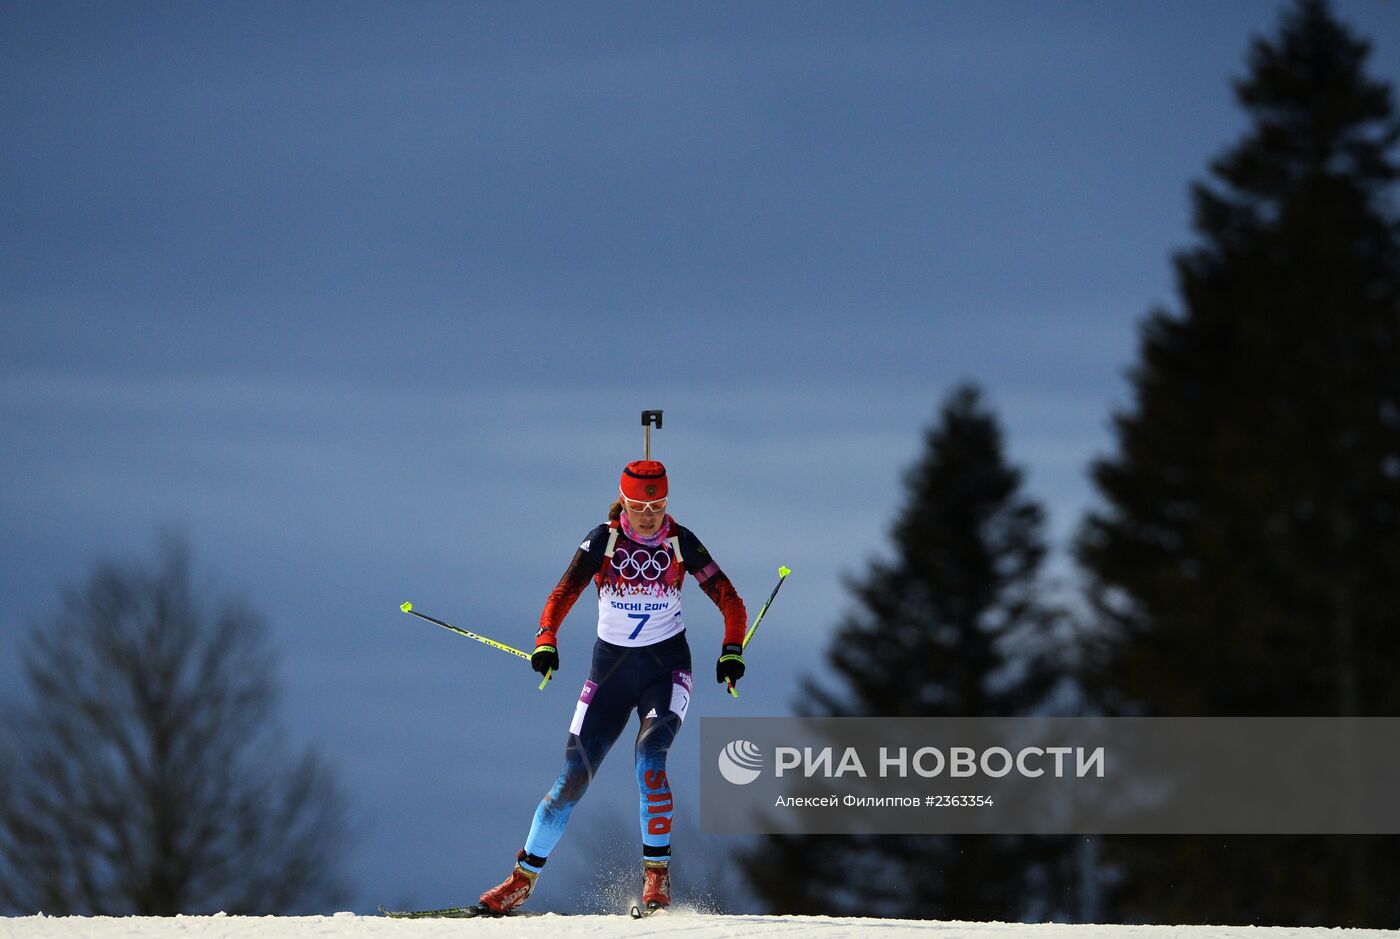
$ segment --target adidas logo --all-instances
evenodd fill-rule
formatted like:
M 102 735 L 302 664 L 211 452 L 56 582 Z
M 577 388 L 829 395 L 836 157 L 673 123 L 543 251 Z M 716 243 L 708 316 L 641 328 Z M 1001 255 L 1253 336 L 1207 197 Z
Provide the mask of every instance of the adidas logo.
M 645 717 L 648 718 L 653 718 L 658 717 L 657 710 L 653 707 Z

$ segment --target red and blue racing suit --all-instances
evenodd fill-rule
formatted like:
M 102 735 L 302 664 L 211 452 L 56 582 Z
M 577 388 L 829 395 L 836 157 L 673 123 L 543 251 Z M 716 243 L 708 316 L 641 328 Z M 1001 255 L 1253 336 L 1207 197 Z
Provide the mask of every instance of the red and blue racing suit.
M 644 859 L 669 859 L 673 802 L 665 767 L 667 755 L 684 719 L 692 691 L 691 661 L 679 595 L 685 574 L 690 573 L 724 616 L 724 643 L 742 643 L 746 624 L 745 606 L 729 580 L 693 533 L 667 516 L 654 536 L 640 537 L 622 521 L 596 526 L 584 539 L 559 584 L 553 589 L 542 613 L 537 643 L 555 645 L 557 630 L 591 578 L 598 588 L 598 631 L 589 676 L 578 699 L 566 743 L 564 768 L 537 808 L 520 862 L 526 869 L 539 870 L 562 835 L 571 812 L 634 711 L 641 720 L 634 750 Z

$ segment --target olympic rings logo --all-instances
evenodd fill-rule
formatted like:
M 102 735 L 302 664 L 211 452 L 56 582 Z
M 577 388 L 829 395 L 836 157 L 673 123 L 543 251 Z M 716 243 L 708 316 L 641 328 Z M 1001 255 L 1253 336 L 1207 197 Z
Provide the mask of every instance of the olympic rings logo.
M 672 564 L 671 551 L 663 549 L 652 552 L 641 549 L 634 550 L 618 549 L 614 555 L 614 566 L 625 580 L 644 580 L 650 582 L 656 582 Z

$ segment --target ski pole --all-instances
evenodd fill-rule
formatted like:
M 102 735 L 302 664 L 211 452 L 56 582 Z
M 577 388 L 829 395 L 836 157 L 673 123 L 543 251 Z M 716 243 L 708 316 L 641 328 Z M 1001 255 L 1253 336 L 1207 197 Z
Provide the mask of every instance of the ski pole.
M 532 657 L 523 651 L 419 612 L 413 609 L 411 602 L 405 601 L 400 607 L 401 611 L 415 616 L 449 630 L 497 649 L 517 656 L 529 661 Z M 539 687 L 542 691 L 549 679 L 551 673 L 547 671 Z
M 754 622 L 747 632 L 743 642 L 742 648 L 746 648 L 756 631 L 763 618 L 791 570 L 785 566 L 780 566 L 778 570 L 779 578 L 777 583 L 757 615 Z M 735 684 L 731 681 L 728 685 L 728 691 L 735 698 L 739 697 Z

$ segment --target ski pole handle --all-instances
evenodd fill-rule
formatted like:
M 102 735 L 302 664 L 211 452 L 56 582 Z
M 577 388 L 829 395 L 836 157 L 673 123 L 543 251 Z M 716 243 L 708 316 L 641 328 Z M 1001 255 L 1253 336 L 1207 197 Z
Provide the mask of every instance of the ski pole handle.
M 433 617 L 414 610 L 411 602 L 406 601 L 400 605 L 401 611 L 415 616 L 458 634 L 477 641 L 496 649 L 519 657 L 529 661 L 531 657 L 528 653 L 492 639 L 458 627 Z M 551 673 L 547 672 L 539 687 L 542 691 L 549 679 Z
M 743 642 L 743 647 L 746 648 L 786 579 L 792 570 L 785 566 L 780 566 L 778 570 L 779 578 L 768 599 L 763 604 L 752 625 L 747 632 Z M 728 685 L 728 692 L 735 698 L 739 697 L 735 683 L 731 681 Z

